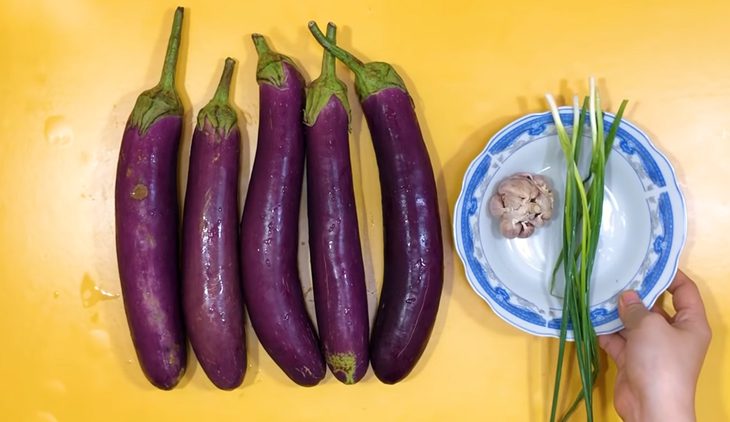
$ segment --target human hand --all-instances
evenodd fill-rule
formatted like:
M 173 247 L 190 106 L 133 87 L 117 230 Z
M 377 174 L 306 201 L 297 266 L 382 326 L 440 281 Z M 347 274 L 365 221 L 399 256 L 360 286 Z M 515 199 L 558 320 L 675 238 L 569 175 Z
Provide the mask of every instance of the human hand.
M 624 292 L 619 299 L 619 316 L 625 326 L 621 332 L 598 337 L 599 346 L 616 362 L 617 372 L 614 395 L 614 403 L 616 410 L 623 420 L 647 422 L 695 421 L 694 402 L 697 379 L 712 336 L 698 288 L 692 280 L 679 270 L 669 289 L 676 314 L 670 317 L 657 303 L 650 311 L 645 307 L 635 290 Z

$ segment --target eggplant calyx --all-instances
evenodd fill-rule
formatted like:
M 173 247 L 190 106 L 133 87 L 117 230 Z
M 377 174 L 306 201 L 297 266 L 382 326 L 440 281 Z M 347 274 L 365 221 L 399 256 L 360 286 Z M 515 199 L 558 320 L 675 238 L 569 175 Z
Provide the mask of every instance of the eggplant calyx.
M 223 136 L 227 136 L 236 125 L 237 121 L 237 116 L 235 111 L 229 104 L 229 97 L 233 70 L 236 62 L 230 57 L 226 59 L 224 69 L 220 81 L 213 98 L 199 113 L 197 123 L 199 127 L 205 126 L 206 121 L 210 124 L 215 131 L 219 131 Z
M 289 64 L 292 68 L 297 69 L 296 64 L 288 56 L 272 51 L 268 45 L 262 34 L 252 34 L 252 38 L 258 55 L 259 56 L 257 65 L 256 78 L 259 83 L 268 83 L 280 89 L 286 81 L 286 73 L 284 69 L 284 64 Z
M 351 119 L 351 111 L 347 95 L 347 88 L 345 84 L 337 78 L 335 71 L 335 58 L 329 50 L 325 49 L 324 51 L 321 76 L 313 81 L 307 89 L 305 112 L 304 113 L 304 123 L 309 126 L 313 126 L 322 110 L 328 103 L 334 95 L 341 103 L 348 115 L 348 126 Z M 332 43 L 336 43 L 336 28 L 333 24 L 329 24 L 327 30 L 327 37 Z
M 154 87 L 140 94 L 131 113 L 129 124 L 138 128 L 139 132 L 144 134 L 153 123 L 164 116 L 183 114 L 183 106 L 175 87 L 175 77 L 180 45 L 184 12 L 184 8 L 178 7 L 175 12 L 171 33 L 169 39 L 163 68 L 159 83 Z

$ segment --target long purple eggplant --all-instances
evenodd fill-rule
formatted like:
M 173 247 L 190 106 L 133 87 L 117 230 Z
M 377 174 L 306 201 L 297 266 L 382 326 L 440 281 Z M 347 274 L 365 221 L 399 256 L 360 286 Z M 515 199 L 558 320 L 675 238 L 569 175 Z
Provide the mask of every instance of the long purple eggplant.
M 335 57 L 325 49 L 322 67 L 322 76 L 311 83 L 307 91 L 305 118 L 309 237 L 314 296 L 319 333 L 326 362 L 336 378 L 346 384 L 357 383 L 368 370 L 368 347 L 369 325 L 365 278 L 354 196 L 349 150 L 349 107 L 346 87 L 335 75 Z M 329 25 L 327 35 L 331 42 L 335 42 L 336 27 Z
M 228 390 L 238 387 L 242 382 L 246 369 L 246 355 L 244 331 L 243 301 L 240 277 L 238 223 L 238 189 L 240 138 L 236 112 L 228 103 L 230 86 L 235 61 L 228 57 L 214 98 L 199 112 L 197 126 L 193 134 L 183 221 L 183 306 L 187 331 L 196 356 L 207 376 L 217 387 Z
M 182 128 L 183 107 L 175 87 L 175 74 L 182 28 L 183 8 L 177 8 L 175 15 L 160 83 L 153 88 L 142 93 L 138 98 L 124 131 L 117 169 L 115 192 L 116 239 L 118 265 L 125 309 L 132 338 L 142 370 L 152 384 L 162 389 L 171 389 L 177 384 L 185 371 L 186 349 L 179 288 L 177 172 L 178 151 Z
M 371 338 L 370 355 L 375 374 L 383 382 L 392 384 L 401 380 L 411 372 L 425 349 L 434 325 L 443 285 L 443 251 L 436 185 L 427 149 L 417 120 L 412 101 L 403 81 L 390 64 L 379 62 L 364 63 L 326 39 L 314 22 L 310 22 L 309 27 L 316 39 L 354 72 L 356 89 L 370 130 L 379 170 L 383 207 L 385 269 L 381 295 Z
M 256 152 L 241 223 L 241 246 L 243 285 L 244 296 L 253 328 L 266 351 L 282 370 L 297 384 L 308 386 L 316 385 L 325 375 L 325 366 L 313 325 L 306 311 L 297 265 L 298 223 L 304 164 L 304 136 L 303 131 L 304 79 L 290 58 L 270 50 L 262 35 L 254 34 L 253 38 L 259 58 L 257 69 L 260 99 L 259 133 Z

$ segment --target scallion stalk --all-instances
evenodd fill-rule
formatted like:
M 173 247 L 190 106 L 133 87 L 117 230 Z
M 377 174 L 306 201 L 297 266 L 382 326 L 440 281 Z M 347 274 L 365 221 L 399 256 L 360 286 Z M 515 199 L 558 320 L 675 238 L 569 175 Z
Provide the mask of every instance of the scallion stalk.
M 599 370 L 599 359 L 596 334 L 590 318 L 590 293 L 591 277 L 596 255 L 601 222 L 604 196 L 605 166 L 626 105 L 623 101 L 607 135 L 604 132 L 604 119 L 599 97 L 594 80 L 590 78 L 590 96 L 584 100 L 582 108 L 578 111 L 578 99 L 573 100 L 573 136 L 569 136 L 562 122 L 556 103 L 551 95 L 545 95 L 555 123 L 558 139 L 566 161 L 566 180 L 563 213 L 563 247 L 554 268 L 550 289 L 552 293 L 557 272 L 562 263 L 565 280 L 558 357 L 550 419 L 554 422 L 558 416 L 557 409 L 564 362 L 568 325 L 572 325 L 575 348 L 582 388 L 577 397 L 560 420 L 566 420 L 577 408 L 581 401 L 585 402 L 587 421 L 593 421 L 592 393 Z M 587 111 L 591 133 L 591 158 L 588 177 L 581 179 L 578 162 L 581 153 L 583 130 Z

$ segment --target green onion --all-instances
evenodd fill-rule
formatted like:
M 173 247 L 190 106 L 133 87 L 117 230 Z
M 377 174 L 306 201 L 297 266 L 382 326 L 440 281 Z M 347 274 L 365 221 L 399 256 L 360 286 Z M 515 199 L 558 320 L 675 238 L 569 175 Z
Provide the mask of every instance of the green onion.
M 581 401 L 585 402 L 587 421 L 593 421 L 593 389 L 599 370 L 599 359 L 596 335 L 590 319 L 590 293 L 591 275 L 595 260 L 602 216 L 605 176 L 605 165 L 626 105 L 623 100 L 607 136 L 604 132 L 603 119 L 599 96 L 595 86 L 595 80 L 590 78 L 590 96 L 584 100 L 582 108 L 578 109 L 578 98 L 573 99 L 573 129 L 570 137 L 562 122 L 556 103 L 551 95 L 546 96 L 555 124 L 559 142 L 566 161 L 566 176 L 562 249 L 554 268 L 550 288 L 552 293 L 557 272 L 562 263 L 565 281 L 559 348 L 550 420 L 555 421 L 558 415 L 557 410 L 565 351 L 568 324 L 572 324 L 576 355 L 582 388 L 579 394 L 560 420 L 566 420 L 577 408 Z M 586 112 L 591 132 L 591 158 L 588 176 L 584 180 L 580 175 L 578 164 L 581 151 Z

